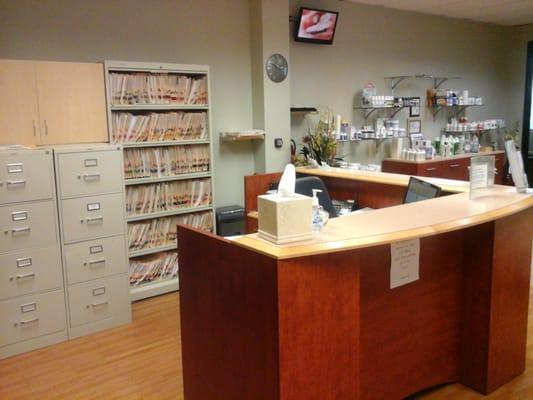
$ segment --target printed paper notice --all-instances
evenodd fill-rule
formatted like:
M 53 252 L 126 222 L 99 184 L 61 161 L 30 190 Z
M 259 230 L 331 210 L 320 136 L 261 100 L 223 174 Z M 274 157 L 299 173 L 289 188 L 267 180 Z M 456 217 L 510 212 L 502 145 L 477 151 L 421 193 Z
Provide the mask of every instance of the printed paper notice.
M 411 240 L 391 243 L 391 262 L 390 285 L 391 289 L 410 283 L 419 279 L 420 238 Z
M 488 163 L 476 164 L 472 163 L 471 168 L 471 175 L 470 179 L 471 185 L 471 189 L 486 188 L 488 185 Z

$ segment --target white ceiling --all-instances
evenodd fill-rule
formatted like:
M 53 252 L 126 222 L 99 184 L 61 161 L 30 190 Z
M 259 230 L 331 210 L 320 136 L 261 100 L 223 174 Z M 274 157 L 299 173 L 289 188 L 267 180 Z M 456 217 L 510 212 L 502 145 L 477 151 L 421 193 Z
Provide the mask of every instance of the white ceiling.
M 533 23 L 533 0 L 348 0 L 357 3 L 361 3 L 403 10 L 456 18 L 465 19 L 511 26 L 523 25 Z

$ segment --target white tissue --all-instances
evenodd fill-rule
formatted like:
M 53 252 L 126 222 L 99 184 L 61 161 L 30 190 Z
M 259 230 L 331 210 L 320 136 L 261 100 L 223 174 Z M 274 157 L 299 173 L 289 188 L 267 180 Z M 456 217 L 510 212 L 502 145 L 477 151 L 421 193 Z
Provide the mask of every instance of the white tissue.
M 295 168 L 293 164 L 287 164 L 282 175 L 278 188 L 278 196 L 283 197 L 292 197 L 295 192 L 295 178 L 296 180 L 295 172 Z

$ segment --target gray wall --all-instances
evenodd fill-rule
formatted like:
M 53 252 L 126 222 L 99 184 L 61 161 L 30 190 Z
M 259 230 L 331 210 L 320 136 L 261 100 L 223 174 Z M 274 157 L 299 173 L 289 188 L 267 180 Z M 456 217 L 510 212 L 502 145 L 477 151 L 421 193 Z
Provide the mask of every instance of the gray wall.
M 360 104 L 360 93 L 354 97 L 368 81 L 375 82 L 379 93 L 386 94 L 390 92 L 383 77 L 397 75 L 429 74 L 449 76 L 460 76 L 465 79 L 452 81 L 442 86 L 452 89 L 468 89 L 471 95 L 483 96 L 485 107 L 470 108 L 466 115 L 471 119 L 505 118 L 512 125 L 517 116 L 509 112 L 506 106 L 507 80 L 506 70 L 507 62 L 506 55 L 511 29 L 493 25 L 450 19 L 332 0 L 290 0 L 291 15 L 296 15 L 301 5 L 339 11 L 339 18 L 334 44 L 330 46 L 291 42 L 291 105 L 326 105 L 350 123 L 360 127 L 363 121 L 359 110 L 353 110 L 354 102 Z M 379 162 L 388 152 L 388 143 L 384 142 L 377 147 L 375 142 L 341 145 L 339 153 L 348 155 L 347 159 L 362 162 Z M 446 117 L 442 112 L 434 119 L 429 109 L 421 107 L 423 133 L 429 137 L 437 136 L 446 123 Z M 430 87 L 430 81 L 417 81 L 402 82 L 395 91 L 396 95 L 419 96 L 425 105 L 426 89 Z M 314 117 L 293 115 L 292 120 L 293 137 L 299 142 L 306 126 Z M 409 112 L 406 108 L 398 114 L 402 127 L 406 127 L 406 121 Z
M 249 13 L 248 0 L 150 0 L 71 0 L 67 1 L 53 0 L 42 1 L 36 0 L 0 0 L 0 58 L 31 59 L 96 62 L 107 59 L 114 60 L 181 63 L 188 64 L 206 64 L 211 66 L 212 104 L 212 124 L 214 140 L 216 192 L 218 205 L 243 202 L 243 175 L 253 173 L 254 163 L 252 144 L 246 142 L 221 144 L 218 139 L 219 132 L 252 128 L 252 118 Z

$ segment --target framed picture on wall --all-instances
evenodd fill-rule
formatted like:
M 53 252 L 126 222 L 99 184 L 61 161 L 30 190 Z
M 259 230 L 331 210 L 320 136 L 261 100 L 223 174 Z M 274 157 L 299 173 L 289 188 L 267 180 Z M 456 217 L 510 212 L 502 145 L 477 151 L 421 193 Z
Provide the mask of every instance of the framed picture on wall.
M 420 97 L 413 97 L 410 99 L 409 116 L 412 117 L 420 117 Z
M 409 119 L 407 122 L 407 128 L 408 134 L 417 134 L 422 132 L 421 127 L 421 119 Z

